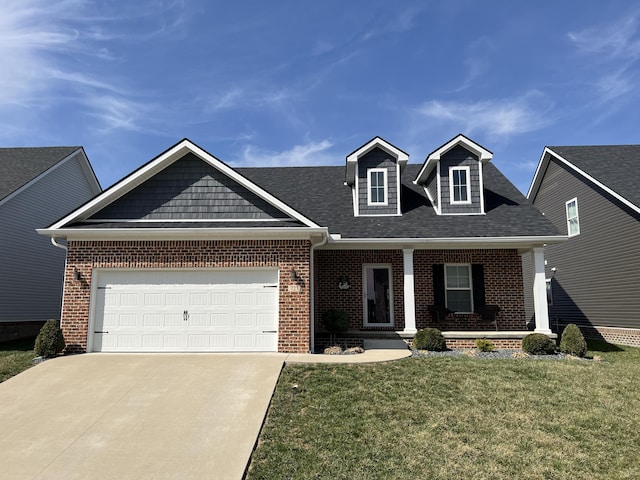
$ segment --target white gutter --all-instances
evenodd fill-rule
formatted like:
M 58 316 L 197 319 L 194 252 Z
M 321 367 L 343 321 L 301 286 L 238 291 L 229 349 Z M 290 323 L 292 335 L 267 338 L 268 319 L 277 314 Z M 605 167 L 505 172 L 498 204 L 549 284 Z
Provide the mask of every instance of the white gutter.
M 51 243 L 56 247 L 63 249 L 63 250 L 67 251 L 67 247 L 64 245 L 58 243 L 56 237 L 51 237 Z
M 314 252 L 316 248 L 327 243 L 329 236 L 328 230 L 326 230 L 325 234 L 320 242 L 311 245 L 310 250 L 310 326 L 310 349 L 311 353 L 315 353 L 315 282 L 314 277 L 315 271 Z
M 326 235 L 326 228 L 298 227 L 258 227 L 249 229 L 245 228 L 116 228 L 108 229 L 90 228 L 62 229 L 52 228 L 35 230 L 42 235 L 67 239 L 90 240 L 111 240 L 115 239 L 132 240 L 159 239 L 166 240 L 195 239 L 238 238 L 252 238 L 256 239 L 271 238 L 307 238 L 311 235 L 320 233 Z
M 554 244 L 564 242 L 569 238 L 565 235 L 558 235 L 554 236 L 525 236 L 503 237 L 464 237 L 442 238 L 339 238 L 330 237 L 327 248 L 413 248 L 433 248 L 448 249 L 476 247 L 481 248 L 489 248 L 493 245 L 499 248 L 540 246 L 544 244 Z

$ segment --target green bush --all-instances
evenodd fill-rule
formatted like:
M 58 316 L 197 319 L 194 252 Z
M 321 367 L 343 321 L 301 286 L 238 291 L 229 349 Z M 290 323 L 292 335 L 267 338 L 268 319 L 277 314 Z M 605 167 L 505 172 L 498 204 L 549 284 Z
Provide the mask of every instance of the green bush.
M 475 340 L 475 344 L 479 351 L 484 352 L 491 352 L 495 350 L 495 347 L 492 341 L 489 340 L 484 338 L 479 338 Z
M 326 328 L 330 334 L 330 343 L 333 344 L 336 342 L 336 335 L 339 333 L 345 332 L 349 329 L 350 323 L 347 313 L 342 310 L 336 309 L 331 309 L 324 312 L 322 316 L 322 320 Z
M 46 357 L 54 356 L 65 348 L 65 341 L 57 320 L 49 319 L 42 327 L 36 339 L 34 349 L 36 355 Z
M 587 351 L 587 344 L 578 326 L 574 324 L 568 324 L 562 333 L 560 345 L 560 351 L 567 354 L 583 357 Z
M 427 328 L 418 331 L 415 335 L 413 342 L 414 348 L 420 350 L 439 351 L 443 351 L 447 349 L 445 340 L 440 330 L 433 328 Z
M 533 333 L 524 337 L 522 341 L 522 350 L 528 354 L 537 355 L 548 355 L 556 353 L 556 345 L 554 341 L 546 335 L 539 333 Z

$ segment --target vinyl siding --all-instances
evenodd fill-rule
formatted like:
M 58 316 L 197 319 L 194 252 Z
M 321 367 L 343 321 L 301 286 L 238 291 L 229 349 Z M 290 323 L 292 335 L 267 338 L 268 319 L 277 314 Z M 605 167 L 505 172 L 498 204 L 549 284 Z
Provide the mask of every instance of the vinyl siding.
M 440 194 L 442 214 L 458 214 L 481 213 L 480 170 L 478 157 L 461 146 L 457 146 L 444 154 L 440 160 L 440 174 L 441 190 Z M 450 193 L 449 168 L 456 166 L 468 166 L 470 169 L 470 186 L 471 204 L 457 205 L 450 204 Z
M 561 244 L 548 246 L 545 250 L 547 262 L 547 278 L 551 277 L 551 268 L 558 268 L 552 279 L 553 305 L 550 309 L 551 323 L 573 323 L 596 326 L 611 326 L 633 328 L 640 328 L 640 297 L 639 293 L 640 277 L 640 215 L 620 203 L 605 192 L 553 160 L 549 164 L 534 203 L 559 229 L 563 234 L 567 233 L 565 205 L 568 200 L 577 198 L 580 227 L 580 234 Z
M 436 209 L 440 208 L 439 207 L 439 201 L 437 187 L 437 171 L 435 168 L 430 174 L 428 178 L 427 177 L 426 188 L 429 196 L 432 200 Z
M 91 219 L 142 219 L 165 220 L 194 219 L 256 219 L 289 218 L 286 215 L 261 198 L 194 155 L 188 154 L 94 215 Z
M 45 320 L 49 318 L 59 318 L 60 313 L 65 255 L 64 250 L 54 247 L 48 237 L 37 234 L 35 228 L 44 228 L 93 197 L 97 192 L 92 190 L 81 165 L 81 160 L 76 156 L 41 177 L 29 187 L 16 195 L 0 206 L 0 262 L 1 266 L 0 283 L 0 322 Z
M 359 196 L 359 213 L 362 215 L 380 215 L 397 214 L 398 208 L 397 173 L 397 164 L 396 159 L 381 149 L 375 148 L 370 152 L 358 159 L 357 176 Z M 387 179 L 388 205 L 383 206 L 367 205 L 368 201 L 368 187 L 367 170 L 373 168 L 387 168 Z

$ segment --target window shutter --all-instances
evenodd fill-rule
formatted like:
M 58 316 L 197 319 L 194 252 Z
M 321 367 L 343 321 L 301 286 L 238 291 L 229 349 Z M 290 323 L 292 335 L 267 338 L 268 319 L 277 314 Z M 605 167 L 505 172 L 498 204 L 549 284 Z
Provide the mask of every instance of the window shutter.
M 484 274 L 484 269 L 482 264 L 472 264 L 472 281 L 473 295 L 474 309 L 477 310 L 478 308 L 486 305 L 485 293 Z
M 445 285 L 444 264 L 432 264 L 433 278 L 433 285 L 434 305 L 439 306 L 445 306 Z

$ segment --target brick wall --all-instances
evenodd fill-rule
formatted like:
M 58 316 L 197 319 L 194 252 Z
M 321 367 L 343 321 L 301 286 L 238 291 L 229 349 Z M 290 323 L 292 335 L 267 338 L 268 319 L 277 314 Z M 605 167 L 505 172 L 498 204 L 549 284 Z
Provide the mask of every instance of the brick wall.
M 429 326 L 445 330 L 493 330 L 495 326 L 477 323 L 478 315 L 449 315 L 444 322 L 436 323 L 428 311 L 428 306 L 434 304 L 432 269 L 432 264 L 459 263 L 478 263 L 484 266 L 486 304 L 499 306 L 498 325 L 499 330 L 526 330 L 521 257 L 515 249 L 495 250 L 414 250 L 414 270 L 416 313 L 416 327 L 420 329 Z M 403 277 L 403 256 L 401 250 L 381 250 L 377 251 L 361 250 L 318 250 L 316 254 L 316 296 L 315 324 L 321 326 L 321 314 L 329 308 L 344 309 L 349 315 L 352 329 L 363 329 L 362 265 L 369 263 L 385 263 L 393 265 L 393 283 L 394 327 L 386 329 L 404 330 Z M 344 275 L 349 276 L 351 287 L 347 290 L 338 289 L 339 279 Z
M 342 309 L 349 315 L 351 329 L 363 329 L 363 264 L 390 264 L 392 268 L 392 282 L 394 327 L 366 327 L 372 330 L 404 330 L 404 315 L 403 292 L 404 287 L 403 272 L 403 255 L 401 250 L 316 250 L 315 255 L 315 275 L 316 279 L 315 298 L 315 323 L 317 327 L 322 327 L 322 313 L 330 309 Z M 342 276 L 348 276 L 351 288 L 345 290 L 338 289 L 338 285 Z
M 610 343 L 629 346 L 640 347 L 640 329 L 621 328 L 600 326 L 590 326 L 578 325 L 585 338 L 603 341 Z
M 276 267 L 280 268 L 279 328 L 278 351 L 289 353 L 303 353 L 310 350 L 309 253 L 310 243 L 305 240 L 259 240 L 213 241 L 70 241 L 68 246 L 61 326 L 67 343 L 67 353 L 77 353 L 86 351 L 92 272 L 93 268 L 137 268 L 142 269 L 165 268 L 209 268 Z M 297 285 L 288 272 L 293 268 L 302 279 L 302 291 L 289 291 L 289 287 Z M 81 273 L 81 280 L 74 280 L 75 268 Z

